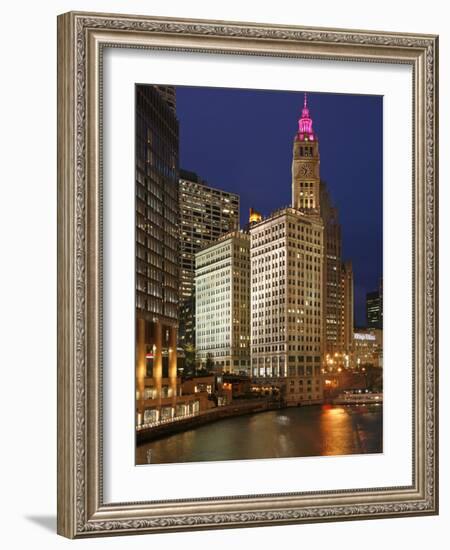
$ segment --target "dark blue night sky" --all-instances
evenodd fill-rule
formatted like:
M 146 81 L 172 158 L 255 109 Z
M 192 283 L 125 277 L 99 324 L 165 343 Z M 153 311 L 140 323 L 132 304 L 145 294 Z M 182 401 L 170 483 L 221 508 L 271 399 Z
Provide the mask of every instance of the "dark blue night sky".
M 177 113 L 180 123 L 180 167 L 195 172 L 211 186 L 238 193 L 241 198 L 241 225 L 246 224 L 250 205 L 265 216 L 277 208 L 289 205 L 291 200 L 291 175 L 292 145 L 303 103 L 303 92 L 289 92 L 189 87 L 177 87 Z M 321 178 L 326 181 L 334 203 L 338 207 L 343 235 L 343 259 L 351 259 L 353 263 L 355 295 L 355 325 L 365 326 L 365 293 L 377 289 L 382 270 L 382 96 L 373 96 L 308 93 L 308 104 L 320 145 L 321 165 Z

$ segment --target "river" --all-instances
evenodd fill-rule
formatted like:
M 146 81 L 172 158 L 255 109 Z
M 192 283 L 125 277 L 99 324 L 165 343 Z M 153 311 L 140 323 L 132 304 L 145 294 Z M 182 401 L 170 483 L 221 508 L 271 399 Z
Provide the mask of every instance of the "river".
M 225 419 L 172 435 L 138 446 L 136 457 L 137 464 L 147 464 L 149 455 L 152 464 L 267 458 L 296 457 L 382 453 L 382 406 L 363 406 L 317 405 L 271 411 Z

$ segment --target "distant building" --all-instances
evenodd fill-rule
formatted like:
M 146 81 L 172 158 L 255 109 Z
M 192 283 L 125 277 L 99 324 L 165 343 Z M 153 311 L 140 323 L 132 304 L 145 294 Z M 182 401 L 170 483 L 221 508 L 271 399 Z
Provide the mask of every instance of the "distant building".
M 353 309 L 354 305 L 353 290 L 353 272 L 351 262 L 342 262 L 342 236 L 341 225 L 338 218 L 338 210 L 333 205 L 325 183 L 321 181 L 320 204 L 320 210 L 324 225 L 324 336 L 325 366 L 329 366 L 331 361 L 336 368 L 349 366 L 349 356 L 353 342 Z
M 383 279 L 381 276 L 379 283 L 379 297 L 380 307 L 381 329 L 383 328 Z
M 197 174 L 184 170 L 180 170 L 179 187 L 179 204 L 181 228 L 180 230 L 181 252 L 180 322 L 179 337 L 179 345 L 184 347 L 190 344 L 195 346 L 195 287 L 194 283 L 195 269 L 195 253 L 210 243 L 214 242 L 221 236 L 238 228 L 239 222 L 239 195 L 208 186 Z
M 371 292 L 367 293 L 366 298 L 366 320 L 368 328 L 374 328 L 383 329 L 383 302 L 382 281 L 380 281 L 380 288 L 376 291 Z
M 196 325 L 196 341 L 197 357 L 201 365 L 207 368 L 221 367 L 224 372 L 249 374 L 250 367 L 250 236 L 242 231 L 234 231 L 219 238 L 216 242 L 196 253 L 195 258 L 195 275 L 196 297 L 195 307 Z
M 352 358 L 352 367 L 363 367 L 367 366 L 378 367 L 383 367 L 383 333 L 381 329 L 371 328 L 364 329 L 357 329 L 354 333 L 354 338 Z
M 342 246 L 341 227 L 338 217 L 338 210 L 332 204 L 330 195 L 324 182 L 321 182 L 320 191 L 320 211 L 324 226 L 324 288 L 323 292 L 324 306 L 324 351 L 330 356 L 343 353 L 345 348 L 343 338 L 343 301 L 342 258 Z
M 353 349 L 354 316 L 354 286 L 352 262 L 351 261 L 347 261 L 342 264 L 341 274 L 342 296 L 343 298 L 342 305 L 341 331 L 342 335 L 343 349 L 344 357 L 348 357 L 351 353 Z M 344 366 L 348 366 L 346 360 Z

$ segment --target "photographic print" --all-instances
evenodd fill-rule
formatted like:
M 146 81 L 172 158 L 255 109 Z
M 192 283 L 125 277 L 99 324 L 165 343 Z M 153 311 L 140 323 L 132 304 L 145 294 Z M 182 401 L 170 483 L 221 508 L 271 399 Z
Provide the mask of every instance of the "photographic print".
M 58 16 L 58 534 L 71 538 L 431 515 L 438 514 L 438 246 L 438 35 L 111 14 L 72 12 Z M 198 469 L 209 474 L 210 483 L 199 482 Z M 171 483 L 163 476 L 169 467 Z
M 135 88 L 136 188 L 136 464 L 151 464 L 382 453 L 383 439 L 382 146 L 382 96 L 141 84 Z

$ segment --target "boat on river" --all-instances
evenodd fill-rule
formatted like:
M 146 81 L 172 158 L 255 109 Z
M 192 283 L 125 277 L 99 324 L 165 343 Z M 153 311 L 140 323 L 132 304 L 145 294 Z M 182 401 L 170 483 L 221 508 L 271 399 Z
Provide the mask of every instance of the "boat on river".
M 367 390 L 360 390 L 348 390 L 344 391 L 332 400 L 332 403 L 337 405 L 366 404 L 383 404 L 383 393 L 379 392 L 374 392 Z

